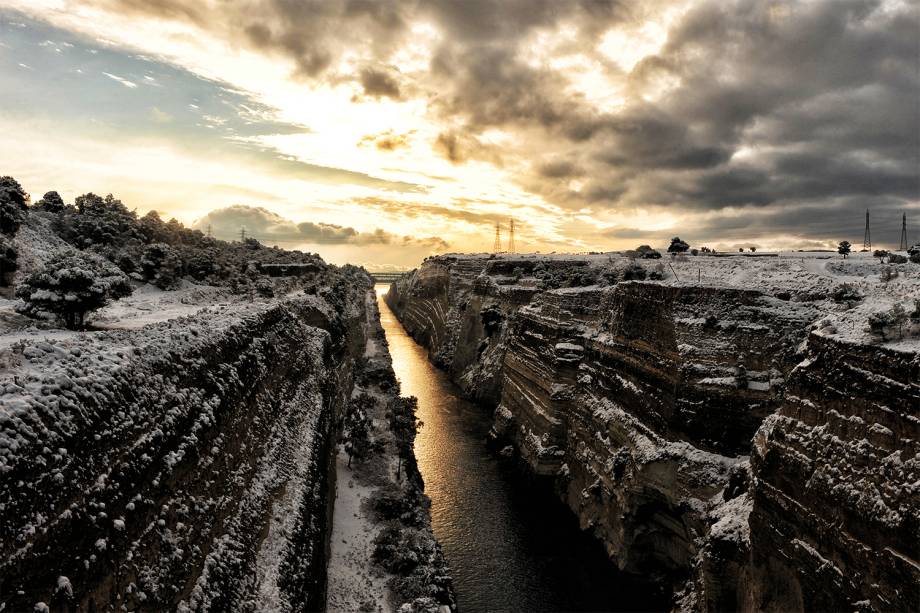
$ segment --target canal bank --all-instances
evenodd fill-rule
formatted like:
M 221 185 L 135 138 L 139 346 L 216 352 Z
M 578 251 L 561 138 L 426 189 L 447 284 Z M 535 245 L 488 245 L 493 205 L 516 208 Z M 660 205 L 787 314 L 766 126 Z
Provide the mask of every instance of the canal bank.
M 432 527 L 451 567 L 459 608 L 466 613 L 485 611 L 662 611 L 668 606 L 632 577 L 621 575 L 607 557 L 599 543 L 579 530 L 575 516 L 545 487 L 526 478 L 509 463 L 487 449 L 486 442 L 492 417 L 487 410 L 463 399 L 458 388 L 427 360 L 426 350 L 410 338 L 382 298 L 386 286 L 377 286 L 378 307 L 402 395 L 418 397 L 418 416 L 424 423 L 416 439 L 415 452 L 432 506 Z

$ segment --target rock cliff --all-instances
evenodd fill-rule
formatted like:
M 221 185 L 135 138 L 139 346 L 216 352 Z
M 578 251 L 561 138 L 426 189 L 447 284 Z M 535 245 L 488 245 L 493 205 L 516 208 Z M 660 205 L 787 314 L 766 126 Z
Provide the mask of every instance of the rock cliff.
M 675 608 L 709 610 L 899 609 L 917 602 L 918 568 L 918 354 L 834 340 L 810 331 L 834 304 L 814 290 L 810 296 L 777 274 L 767 282 L 725 284 L 706 282 L 682 283 L 666 272 L 659 281 L 634 280 L 648 275 L 624 259 L 565 256 L 442 256 L 430 260 L 392 286 L 387 300 L 406 328 L 471 397 L 495 407 L 493 435 L 513 444 L 527 468 L 551 481 L 583 526 L 598 536 L 621 569 L 658 578 L 676 591 Z M 830 282 L 822 278 L 809 285 L 818 289 Z
M 197 314 L 132 331 L 96 332 L 14 346 L 7 354 L 0 406 L 0 609 L 17 611 L 126 609 L 206 611 L 285 609 L 299 612 L 323 608 L 337 415 L 351 393 L 355 361 L 364 351 L 366 275 L 353 271 L 334 274 L 336 290 L 230 307 L 210 307 Z

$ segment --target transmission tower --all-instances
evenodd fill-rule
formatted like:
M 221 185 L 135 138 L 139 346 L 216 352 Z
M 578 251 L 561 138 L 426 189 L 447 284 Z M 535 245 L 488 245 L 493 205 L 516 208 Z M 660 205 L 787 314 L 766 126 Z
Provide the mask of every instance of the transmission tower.
M 508 253 L 515 253 L 514 223 L 513 217 L 509 219 L 509 230 Z
M 500 224 L 500 223 L 496 221 L 495 231 L 495 235 L 493 247 L 493 253 L 499 253 L 501 250 Z
M 246 236 L 246 230 L 243 226 L 240 230 L 240 238 L 241 242 L 245 242 Z
M 866 215 L 866 221 L 864 238 L 863 251 L 871 251 L 872 249 L 871 237 L 870 228 L 870 218 L 869 211 L 867 208 Z
M 902 216 L 902 228 L 900 241 L 899 250 L 904 251 L 908 250 L 907 228 L 906 219 L 906 212 Z
M 212 225 L 210 224 L 208 224 L 207 229 L 207 235 L 209 238 L 213 237 L 212 229 Z

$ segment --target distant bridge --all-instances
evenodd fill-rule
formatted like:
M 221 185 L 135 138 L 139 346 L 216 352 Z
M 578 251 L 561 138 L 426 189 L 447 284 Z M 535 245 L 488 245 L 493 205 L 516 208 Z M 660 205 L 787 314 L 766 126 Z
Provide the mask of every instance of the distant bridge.
M 375 283 L 391 283 L 395 281 L 401 277 L 406 272 L 375 272 L 369 274 Z

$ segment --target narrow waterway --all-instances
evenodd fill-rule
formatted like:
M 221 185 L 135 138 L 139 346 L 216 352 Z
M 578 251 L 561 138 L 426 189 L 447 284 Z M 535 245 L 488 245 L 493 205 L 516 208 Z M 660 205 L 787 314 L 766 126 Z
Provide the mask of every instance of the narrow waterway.
M 507 611 L 648 611 L 666 608 L 652 593 L 618 572 L 598 543 L 579 530 L 575 516 L 549 491 L 532 483 L 516 469 L 487 449 L 486 442 L 491 420 L 489 411 L 463 399 L 457 387 L 427 360 L 426 350 L 409 337 L 382 298 L 387 286 L 377 286 L 378 302 L 382 321 L 403 395 L 417 396 L 419 403 L 419 417 L 424 423 L 416 442 L 416 455 L 432 505 L 433 529 L 451 566 L 460 610 L 464 613 Z

